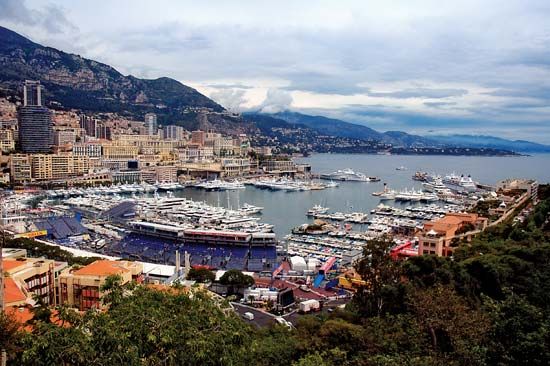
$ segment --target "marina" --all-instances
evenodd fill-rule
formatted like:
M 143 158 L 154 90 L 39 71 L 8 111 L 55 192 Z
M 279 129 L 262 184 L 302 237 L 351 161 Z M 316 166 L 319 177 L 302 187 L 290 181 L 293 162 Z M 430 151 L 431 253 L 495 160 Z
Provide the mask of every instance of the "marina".
M 62 245 L 94 251 L 102 254 L 165 264 L 174 264 L 176 251 L 189 251 L 192 264 L 226 269 L 230 268 L 267 270 L 287 256 L 300 255 L 323 262 L 334 256 L 339 263 L 360 250 L 367 240 L 390 234 L 399 242 L 414 241 L 414 233 L 422 228 L 425 222 L 443 217 L 446 213 L 464 211 L 492 192 L 486 188 L 496 181 L 470 171 L 463 173 L 426 173 L 412 161 L 427 157 L 399 157 L 408 160 L 406 170 L 393 169 L 394 163 L 371 165 L 367 170 L 381 177 L 382 181 L 359 185 L 353 180 L 325 179 L 321 181 L 280 177 L 243 178 L 238 180 L 191 181 L 179 183 L 140 183 L 90 187 L 69 187 L 36 192 L 25 192 L 6 197 L 3 206 L 4 222 L 23 231 L 31 231 L 30 223 L 50 218 L 79 217 L 85 231 L 69 238 L 55 240 Z M 346 156 L 346 165 L 352 165 L 354 159 L 370 161 L 371 156 Z M 334 167 L 324 168 L 320 166 L 319 171 L 338 172 Z M 307 159 L 315 168 L 317 156 Z M 395 157 L 376 156 L 375 159 L 391 159 Z M 323 161 L 335 157 L 329 154 Z M 521 158 L 509 158 L 519 162 Z M 356 168 L 352 172 L 364 170 Z

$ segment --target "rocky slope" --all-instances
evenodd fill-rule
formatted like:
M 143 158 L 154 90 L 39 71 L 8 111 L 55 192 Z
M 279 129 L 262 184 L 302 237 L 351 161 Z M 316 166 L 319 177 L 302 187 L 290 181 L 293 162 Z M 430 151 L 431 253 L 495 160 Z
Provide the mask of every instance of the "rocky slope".
M 140 120 L 146 112 L 156 112 L 160 123 L 177 123 L 190 128 L 200 123 L 197 119 L 197 114 L 189 111 L 198 108 L 207 108 L 214 112 L 223 112 L 224 108 L 198 91 L 175 80 L 165 77 L 152 80 L 123 75 L 108 65 L 38 44 L 8 29 L 0 27 L 0 87 L 3 95 L 16 97 L 20 95 L 22 82 L 26 79 L 39 80 L 44 84 L 47 102 L 51 108 L 74 108 L 89 112 L 114 112 Z M 223 126 L 225 119 L 218 117 L 208 117 L 209 125 L 215 129 L 236 128 L 235 121 L 228 120 L 228 126 Z

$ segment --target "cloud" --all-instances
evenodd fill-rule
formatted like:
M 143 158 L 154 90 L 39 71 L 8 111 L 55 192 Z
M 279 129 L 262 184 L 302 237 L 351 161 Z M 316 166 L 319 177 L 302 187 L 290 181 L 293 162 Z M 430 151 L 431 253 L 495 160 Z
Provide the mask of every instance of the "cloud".
M 337 74 L 331 74 L 319 72 L 306 71 L 302 72 L 297 71 L 288 73 L 284 76 L 291 80 L 291 84 L 283 89 L 290 91 L 299 90 L 325 94 L 350 95 L 365 93 L 368 89 L 362 86 L 360 86 L 354 76 L 347 72 L 342 71 Z
M 413 98 L 422 98 L 435 99 L 460 96 L 466 95 L 469 91 L 462 89 L 441 89 L 419 88 L 416 89 L 408 89 L 392 92 L 373 92 L 369 91 L 368 95 L 376 97 L 385 97 L 402 99 Z
M 424 102 L 423 104 L 429 107 L 436 108 L 440 108 L 449 106 L 453 106 L 457 104 L 456 102 Z
M 222 105 L 227 109 L 234 111 L 241 111 L 241 106 L 247 102 L 245 95 L 245 91 L 240 89 L 230 89 L 224 88 L 210 94 L 210 97 L 218 103 Z
M 40 9 L 30 9 L 23 0 L 0 0 L 0 20 L 15 24 L 21 24 L 27 26 L 36 26 L 41 28 L 50 33 L 61 33 L 68 30 L 73 31 L 79 29 L 67 19 L 63 10 L 58 6 L 50 4 Z
M 264 113 L 275 113 L 283 111 L 290 109 L 293 99 L 291 95 L 288 91 L 277 89 L 272 88 L 267 91 L 265 100 L 262 103 L 257 109 Z
M 211 88 L 220 89 L 251 89 L 254 87 L 253 86 L 241 84 L 242 83 L 237 83 L 225 84 L 221 83 L 219 84 L 215 83 L 213 84 L 204 85 Z

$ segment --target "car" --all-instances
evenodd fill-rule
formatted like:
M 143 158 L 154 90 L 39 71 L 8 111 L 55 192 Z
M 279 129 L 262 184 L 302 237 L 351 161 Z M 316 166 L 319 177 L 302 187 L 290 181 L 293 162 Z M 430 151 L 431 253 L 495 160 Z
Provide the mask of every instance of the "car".
M 250 321 L 254 320 L 254 314 L 250 312 L 245 312 L 243 315 L 244 318 Z
M 292 324 L 288 321 L 282 317 L 279 316 L 274 318 L 277 323 L 285 326 L 289 328 L 289 329 L 292 328 Z

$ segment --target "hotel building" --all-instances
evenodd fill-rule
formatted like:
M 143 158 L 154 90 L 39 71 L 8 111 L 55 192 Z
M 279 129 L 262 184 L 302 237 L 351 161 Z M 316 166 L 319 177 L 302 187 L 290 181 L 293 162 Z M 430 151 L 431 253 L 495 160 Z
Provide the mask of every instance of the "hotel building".
M 487 227 L 488 219 L 472 213 L 447 213 L 444 217 L 438 220 L 426 222 L 422 232 L 419 237 L 418 255 L 429 254 L 433 254 L 439 256 L 451 256 L 456 246 L 456 239 L 465 239 L 469 241 L 474 236 L 482 231 Z
M 80 269 L 69 268 L 63 271 L 59 276 L 59 290 L 60 304 L 75 307 L 82 311 L 102 308 L 101 299 L 103 295 L 101 288 L 109 276 L 114 275 L 120 276 L 123 285 L 133 281 L 141 282 L 143 268 L 142 264 L 137 262 L 123 261 L 98 260 Z

